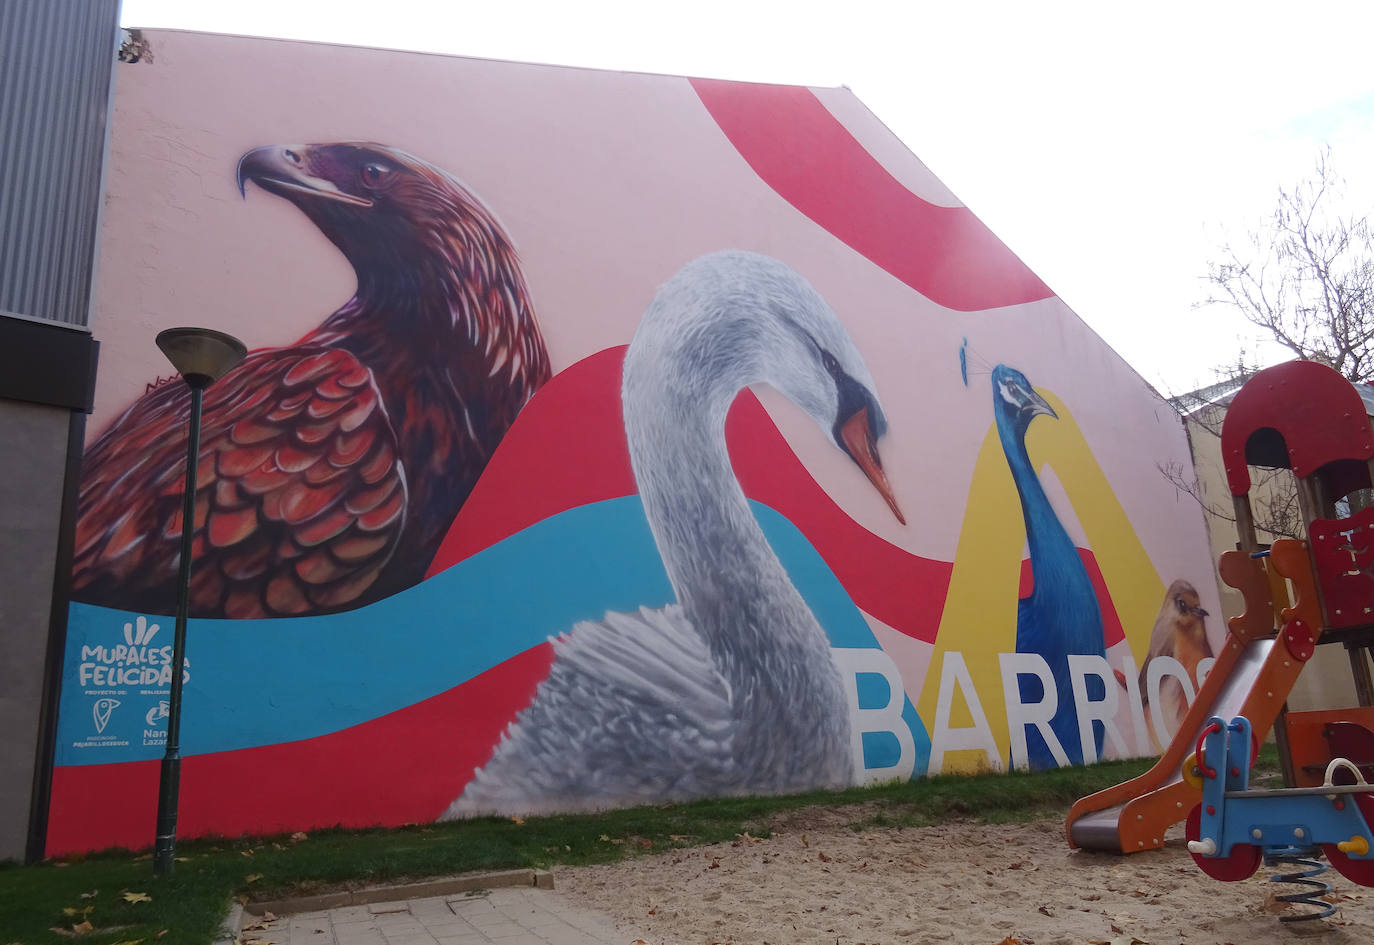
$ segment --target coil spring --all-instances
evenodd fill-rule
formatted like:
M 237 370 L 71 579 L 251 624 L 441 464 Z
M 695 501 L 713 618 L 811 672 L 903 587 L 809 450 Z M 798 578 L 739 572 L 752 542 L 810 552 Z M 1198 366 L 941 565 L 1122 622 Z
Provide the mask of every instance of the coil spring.
M 1276 896 L 1277 901 L 1310 906 L 1319 911 L 1294 915 L 1283 915 L 1278 918 L 1282 922 L 1296 922 L 1330 917 L 1335 911 L 1336 906 L 1322 897 L 1332 894 L 1332 887 L 1328 882 L 1314 878 L 1327 872 L 1326 864 L 1313 858 L 1319 853 L 1316 847 L 1291 847 L 1266 853 L 1263 861 L 1268 868 L 1279 864 L 1304 867 L 1301 871 L 1281 873 L 1271 877 L 1270 882 L 1295 884 L 1309 888 L 1297 892 Z

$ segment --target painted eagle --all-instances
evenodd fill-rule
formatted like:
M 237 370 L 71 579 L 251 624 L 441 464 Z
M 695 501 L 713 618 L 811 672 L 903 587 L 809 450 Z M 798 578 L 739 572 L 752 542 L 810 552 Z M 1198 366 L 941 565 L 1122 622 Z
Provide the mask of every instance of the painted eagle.
M 325 613 L 355 607 L 407 588 L 421 579 L 448 527 L 521 407 L 550 376 L 549 360 L 512 243 L 490 211 L 452 176 L 401 151 L 368 142 L 258 147 L 241 156 L 237 174 L 241 193 L 249 181 L 295 205 L 341 250 L 356 272 L 357 294 L 294 345 L 255 351 L 206 392 L 196 495 L 191 614 L 204 617 L 254 618 Z M 145 393 L 104 431 L 85 453 L 76 538 L 73 598 L 91 603 L 155 613 L 173 612 L 178 561 L 190 391 L 179 381 Z

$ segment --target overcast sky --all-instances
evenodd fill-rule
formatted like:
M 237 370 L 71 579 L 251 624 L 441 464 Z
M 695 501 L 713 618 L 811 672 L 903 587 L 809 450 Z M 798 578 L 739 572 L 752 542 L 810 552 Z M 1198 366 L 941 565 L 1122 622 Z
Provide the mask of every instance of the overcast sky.
M 1330 143 L 1352 207 L 1362 213 L 1374 199 L 1374 71 L 1370 64 L 1374 2 L 1077 2 L 810 0 L 580 0 L 370 0 L 124 0 L 122 24 L 262 35 L 546 63 L 821 86 L 846 85 L 1093 328 L 1163 393 L 1179 392 L 1210 380 L 1209 367 L 1233 360 L 1242 343 L 1268 364 L 1283 353 L 1255 343 L 1250 326 L 1222 309 L 1193 309 L 1207 291 L 1200 279 L 1221 238 L 1252 226 L 1273 207 L 1277 189 L 1309 173 L 1321 144 Z

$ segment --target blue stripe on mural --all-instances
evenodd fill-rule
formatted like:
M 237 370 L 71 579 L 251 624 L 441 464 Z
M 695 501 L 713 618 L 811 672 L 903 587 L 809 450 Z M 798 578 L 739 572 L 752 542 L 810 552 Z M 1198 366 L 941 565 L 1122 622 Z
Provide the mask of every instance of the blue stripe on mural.
M 362 609 L 328 616 L 247 621 L 191 620 L 188 627 L 189 680 L 185 687 L 182 754 L 191 755 L 311 738 L 358 724 L 437 695 L 566 630 L 579 620 L 600 618 L 606 612 L 663 607 L 673 596 L 636 495 L 575 508 L 540 522 L 404 592 Z M 165 686 L 151 681 L 169 659 L 173 620 L 110 609 L 76 603 L 71 608 L 59 726 L 58 765 L 74 765 L 156 759 L 163 755 L 159 703 L 166 701 Z M 837 647 L 876 647 L 872 632 L 822 558 L 791 523 L 769 508 L 754 502 L 755 515 L 789 573 Z M 920 772 L 930 743 L 909 701 L 903 715 L 916 738 Z

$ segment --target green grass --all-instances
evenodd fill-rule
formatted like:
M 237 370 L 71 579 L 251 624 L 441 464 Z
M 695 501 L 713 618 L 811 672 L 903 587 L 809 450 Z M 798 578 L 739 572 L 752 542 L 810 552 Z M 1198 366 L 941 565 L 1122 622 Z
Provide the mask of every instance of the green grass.
M 212 942 L 233 896 L 266 899 L 481 870 L 610 862 L 626 856 L 735 839 L 741 832 L 766 838 L 779 820 L 807 806 L 840 810 L 854 828 L 923 826 L 953 819 L 1003 823 L 1062 816 L 1075 799 L 1137 775 L 1149 767 L 1149 759 L 1030 774 L 941 776 L 911 782 L 780 797 L 722 799 L 612 811 L 594 815 L 529 818 L 523 822 L 494 818 L 391 829 L 313 831 L 303 840 L 281 837 L 181 842 L 174 876 L 154 879 L 149 855 L 116 850 L 29 867 L 0 867 L 0 945 L 45 945 L 76 942 L 100 945 L 141 940 L 144 945 L 207 945 Z M 88 920 L 94 930 L 75 938 L 51 930 L 67 929 Z M 145 893 L 151 901 L 126 902 L 124 893 Z

